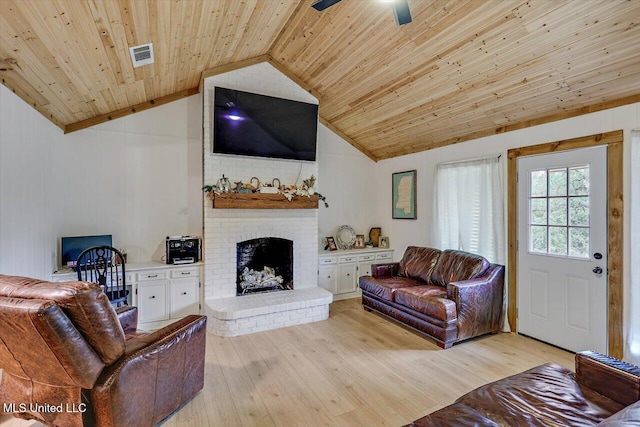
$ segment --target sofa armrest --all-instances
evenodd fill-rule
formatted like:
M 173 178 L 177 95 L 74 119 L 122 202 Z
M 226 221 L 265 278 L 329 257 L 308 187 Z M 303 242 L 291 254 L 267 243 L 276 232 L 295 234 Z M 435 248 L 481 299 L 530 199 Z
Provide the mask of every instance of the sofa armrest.
M 608 356 L 592 351 L 584 351 L 576 354 L 575 359 L 576 380 L 580 384 L 623 405 L 630 405 L 640 399 L 640 368 L 612 357 Z
M 116 313 L 122 327 L 126 335 L 131 333 L 135 333 L 137 329 L 138 317 L 138 312 L 137 307 L 131 306 L 123 306 L 116 309 Z
M 206 338 L 206 316 L 190 315 L 152 333 L 139 336 L 129 341 L 124 355 L 112 365 L 105 369 L 90 392 L 92 407 L 97 425 L 125 426 L 145 424 L 154 425 L 181 406 L 204 387 L 204 365 Z
M 399 262 L 393 262 L 395 263 L 372 264 L 371 268 L 371 272 L 372 276 L 377 278 L 386 277 L 397 276 L 399 271 Z
M 503 317 L 503 309 L 504 266 L 493 263 L 482 277 L 447 284 L 447 298 L 453 300 L 456 304 L 458 320 L 458 341 L 464 339 L 491 332 L 496 333 L 500 331 Z

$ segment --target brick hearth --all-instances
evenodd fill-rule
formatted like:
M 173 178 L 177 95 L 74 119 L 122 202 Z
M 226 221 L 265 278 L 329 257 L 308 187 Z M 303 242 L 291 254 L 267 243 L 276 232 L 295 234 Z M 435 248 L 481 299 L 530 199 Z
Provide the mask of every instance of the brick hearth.
M 220 336 L 234 336 L 324 320 L 329 317 L 329 305 L 332 301 L 332 294 L 324 289 L 318 287 L 305 289 L 282 291 L 211 300 L 207 301 L 208 329 L 213 333 Z

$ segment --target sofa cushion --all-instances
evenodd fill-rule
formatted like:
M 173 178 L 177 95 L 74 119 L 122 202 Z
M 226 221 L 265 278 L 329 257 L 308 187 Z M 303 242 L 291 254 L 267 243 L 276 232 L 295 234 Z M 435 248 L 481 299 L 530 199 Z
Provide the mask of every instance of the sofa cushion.
M 462 396 L 456 402 L 470 406 L 500 425 L 513 426 L 548 426 L 552 425 L 575 426 L 583 426 L 596 425 L 622 408 L 622 405 L 603 397 L 595 404 L 587 398 L 570 370 L 555 364 L 546 364 L 480 387 Z
M 444 250 L 439 257 L 431 275 L 431 283 L 446 286 L 448 283 L 467 280 L 475 278 L 481 275 L 490 265 L 488 261 L 482 256 L 462 251 L 452 250 Z
M 409 246 L 406 250 L 400 263 L 399 270 L 399 275 L 415 279 L 420 280 L 426 283 L 430 283 L 433 270 L 442 251 L 433 248 L 423 247 Z
M 414 279 L 403 277 L 394 276 L 390 277 L 376 278 L 369 276 L 361 276 L 359 279 L 359 285 L 362 290 L 370 293 L 382 299 L 394 302 L 394 294 L 398 289 L 423 285 L 423 283 Z
M 457 317 L 457 312 L 455 302 L 446 298 L 446 289 L 438 285 L 424 285 L 414 287 L 398 289 L 395 293 L 395 302 L 436 319 L 446 321 L 455 320 Z
M 461 403 L 455 403 L 423 417 L 403 427 L 450 427 L 471 426 L 495 427 L 500 426 L 484 416 L 474 409 Z

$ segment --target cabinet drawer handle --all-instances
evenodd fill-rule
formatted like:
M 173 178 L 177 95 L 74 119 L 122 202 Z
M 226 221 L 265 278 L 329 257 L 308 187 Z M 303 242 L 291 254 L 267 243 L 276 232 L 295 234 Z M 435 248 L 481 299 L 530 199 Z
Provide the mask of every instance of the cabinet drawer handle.
M 150 299 L 155 299 L 156 297 L 155 296 L 151 296 Z
M 187 295 L 187 292 L 182 292 L 181 295 Z
M 181 275 L 189 275 L 192 273 L 190 272 L 181 272 Z
M 159 276 L 156 274 L 154 275 L 147 275 L 147 278 L 154 278 Z
M 350 273 L 347 273 L 347 276 L 350 276 Z
M 331 276 L 330 275 L 326 277 L 328 277 L 330 280 Z

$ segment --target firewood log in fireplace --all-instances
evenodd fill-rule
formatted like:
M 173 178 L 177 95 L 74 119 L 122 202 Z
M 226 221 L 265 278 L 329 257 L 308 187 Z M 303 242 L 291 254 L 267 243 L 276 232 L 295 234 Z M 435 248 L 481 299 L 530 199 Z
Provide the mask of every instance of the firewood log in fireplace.
M 279 275 L 275 275 L 275 269 L 265 266 L 262 271 L 258 271 L 245 267 L 241 275 L 241 280 L 240 285 L 243 294 L 249 291 L 257 290 L 265 288 L 277 288 L 284 289 L 282 285 L 284 279 Z

